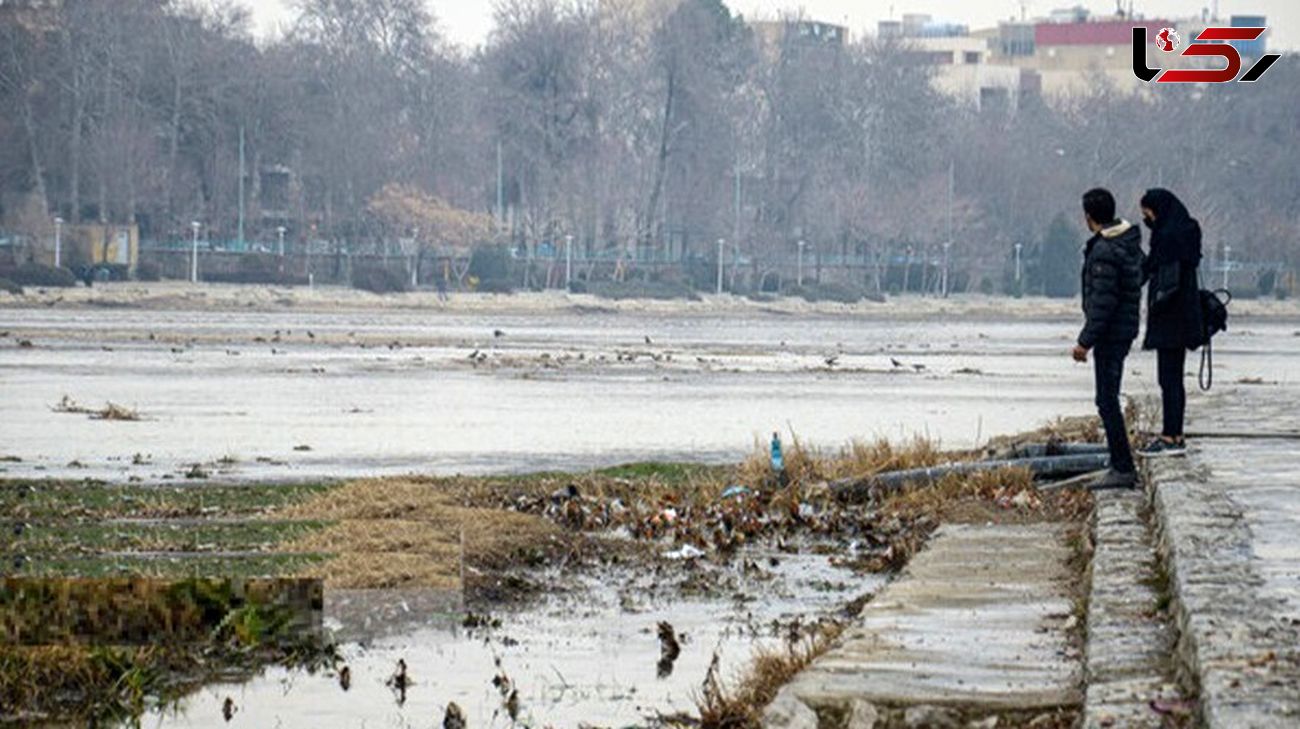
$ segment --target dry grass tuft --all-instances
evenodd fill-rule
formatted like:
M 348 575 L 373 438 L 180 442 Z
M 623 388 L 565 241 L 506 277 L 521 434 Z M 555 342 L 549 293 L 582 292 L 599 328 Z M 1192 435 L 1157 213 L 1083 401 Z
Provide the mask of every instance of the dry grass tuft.
M 408 553 L 459 559 L 459 533 L 439 529 L 427 522 L 390 519 L 392 520 L 345 520 L 280 545 L 282 551 L 298 553 L 336 553 L 344 544 L 349 552 L 372 554 L 385 553 Z
M 824 450 L 808 447 L 794 435 L 783 453 L 787 475 L 792 483 L 813 483 L 849 478 L 865 478 L 889 471 L 927 467 L 954 460 L 956 454 L 942 452 L 931 440 L 918 437 L 902 444 L 895 444 L 883 438 L 870 441 L 856 440 L 838 449 Z M 739 467 L 739 475 L 743 482 L 761 483 L 770 477 L 770 455 L 766 444 L 757 444 L 755 451 Z
M 782 687 L 817 658 L 829 650 L 842 632 L 843 626 L 837 623 L 823 623 L 814 635 L 789 646 L 784 650 L 763 650 L 756 654 L 746 672 L 733 687 L 724 686 L 718 674 L 718 663 L 716 655 L 704 681 L 703 692 L 697 702 L 700 719 L 699 726 L 703 729 L 759 729 L 762 725 L 762 713 Z
M 104 408 L 92 414 L 91 418 L 97 420 L 120 421 L 134 422 L 142 419 L 141 415 L 135 410 L 109 402 L 108 402 Z
M 109 402 L 101 409 L 97 410 L 81 405 L 66 394 L 51 409 L 55 412 L 74 414 L 85 414 L 96 420 L 125 421 L 138 421 L 142 419 L 139 413 L 132 409 Z
M 507 567 L 518 561 L 533 561 L 562 542 L 560 528 L 538 516 L 498 509 L 464 507 L 464 490 L 454 480 L 406 479 L 365 479 L 349 483 L 277 512 L 275 518 L 322 520 L 337 522 L 325 529 L 278 546 L 284 552 L 321 552 L 337 555 L 315 569 L 329 587 L 366 588 L 419 587 L 444 588 L 459 586 L 462 562 L 480 569 Z
M 1103 443 L 1104 437 L 1100 420 L 1097 416 L 1073 416 L 1059 418 L 1052 422 L 1033 431 L 994 438 L 989 441 L 986 448 L 987 452 L 997 452 L 1020 445 L 1035 443 L 1067 443 L 1071 442 L 1092 443 Z
M 378 553 L 348 552 L 307 569 L 304 576 L 322 578 L 331 589 L 389 589 L 417 587 L 442 590 L 459 590 L 461 586 L 459 557 L 454 551 L 449 554 Z

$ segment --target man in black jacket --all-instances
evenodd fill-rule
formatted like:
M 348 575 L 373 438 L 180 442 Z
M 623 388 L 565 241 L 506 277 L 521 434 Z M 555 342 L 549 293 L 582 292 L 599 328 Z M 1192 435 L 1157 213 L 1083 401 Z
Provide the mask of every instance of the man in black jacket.
M 1136 472 L 1120 400 L 1121 385 L 1125 360 L 1139 331 L 1143 257 L 1140 228 L 1117 218 L 1114 196 L 1105 189 L 1097 188 L 1084 193 L 1083 202 L 1086 223 L 1093 235 L 1086 244 L 1082 278 L 1082 300 L 1086 321 L 1072 353 L 1075 361 L 1086 362 L 1091 349 L 1094 359 L 1096 402 L 1105 430 L 1110 457 L 1110 469 L 1104 477 L 1093 485 L 1093 489 L 1132 488 L 1137 484 Z

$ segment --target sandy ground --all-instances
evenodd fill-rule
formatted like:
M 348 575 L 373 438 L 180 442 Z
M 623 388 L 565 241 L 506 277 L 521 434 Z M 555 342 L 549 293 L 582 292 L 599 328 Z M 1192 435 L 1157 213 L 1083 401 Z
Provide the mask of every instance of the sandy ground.
M 378 295 L 354 289 L 334 286 L 309 288 L 175 282 L 142 283 L 102 283 L 92 288 L 32 289 L 18 297 L 0 291 L 0 307 L 125 307 L 155 310 L 280 310 L 291 308 L 307 311 L 390 310 L 441 310 L 454 313 L 541 312 L 586 308 L 615 312 L 638 312 L 679 315 L 754 312 L 776 312 L 790 314 L 848 314 L 897 318 L 959 317 L 964 318 L 1052 318 L 1078 316 L 1077 299 L 1012 298 L 965 294 L 951 298 L 895 297 L 884 303 L 865 301 L 850 305 L 827 302 L 812 303 L 791 297 L 764 303 L 733 295 L 702 295 L 700 301 L 612 300 L 557 291 L 525 292 L 508 295 L 454 293 L 448 302 L 439 302 L 436 292 Z M 1256 318 L 1300 318 L 1300 301 L 1238 300 L 1232 304 L 1233 316 Z

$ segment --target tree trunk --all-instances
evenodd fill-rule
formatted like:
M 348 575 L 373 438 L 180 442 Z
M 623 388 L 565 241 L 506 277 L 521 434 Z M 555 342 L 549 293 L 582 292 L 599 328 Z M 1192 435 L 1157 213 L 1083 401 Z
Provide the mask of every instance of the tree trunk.
M 111 114 L 113 73 L 113 53 L 110 45 L 108 52 L 108 60 L 104 66 L 102 95 L 99 145 L 100 149 L 100 167 L 98 178 L 98 189 L 99 221 L 108 222 L 112 217 L 109 209 L 108 190 L 111 163 L 110 150 L 111 146 L 105 133 L 109 126 Z
M 666 174 L 666 167 L 669 156 L 669 146 L 676 91 L 676 68 L 669 70 L 667 81 L 667 87 L 660 138 L 657 153 L 655 171 L 651 191 L 637 243 L 648 242 L 653 239 L 654 225 L 653 221 L 658 208 Z
M 68 149 L 69 163 L 69 175 L 68 188 L 69 220 L 74 224 L 79 223 L 81 206 L 80 193 L 81 152 L 84 121 L 84 110 L 85 104 L 82 83 L 83 74 L 79 54 L 76 50 L 72 50 L 74 57 L 72 75 L 72 116 Z

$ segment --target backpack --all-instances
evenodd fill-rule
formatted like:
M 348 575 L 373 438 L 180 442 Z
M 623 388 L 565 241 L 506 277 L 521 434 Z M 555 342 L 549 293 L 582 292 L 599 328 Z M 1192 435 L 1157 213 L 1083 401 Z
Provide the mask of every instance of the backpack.
M 1198 296 L 1201 313 L 1201 328 L 1200 339 L 1203 346 L 1200 370 L 1198 374 L 1198 384 L 1203 391 L 1210 391 L 1213 380 L 1213 365 L 1212 340 L 1215 335 L 1227 329 L 1228 312 L 1227 307 L 1233 297 L 1227 289 L 1209 290 L 1201 289 Z M 1226 299 L 1220 298 L 1221 293 Z

